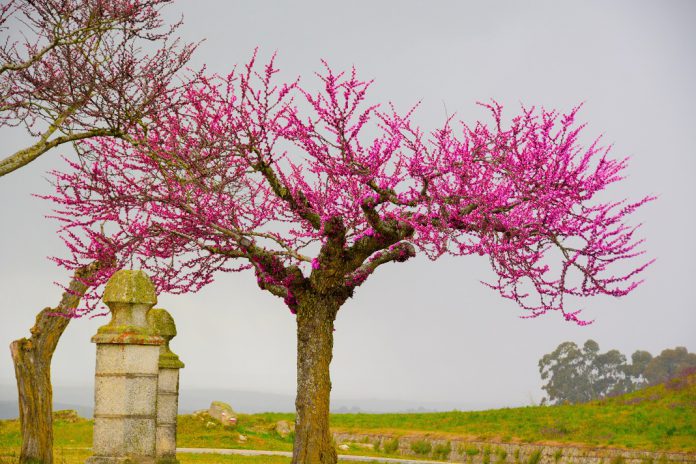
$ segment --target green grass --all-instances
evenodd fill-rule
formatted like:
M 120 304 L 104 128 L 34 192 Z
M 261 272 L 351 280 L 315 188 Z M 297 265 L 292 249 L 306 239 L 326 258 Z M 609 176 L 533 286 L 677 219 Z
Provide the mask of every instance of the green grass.
M 183 464 L 193 463 L 204 464 L 226 463 L 245 464 L 289 464 L 292 458 L 279 456 L 258 456 L 254 457 L 250 456 L 213 455 L 193 454 L 189 454 L 177 453 L 177 459 Z
M 278 456 L 241 456 L 227 455 L 205 454 L 196 454 L 178 453 L 177 458 L 180 464 L 248 464 L 288 464 L 292 460 L 288 457 Z M 56 448 L 54 452 L 54 460 L 55 464 L 83 464 L 91 454 L 91 450 L 73 449 L 64 449 Z M 0 448 L 0 464 L 18 464 L 18 460 L 19 450 L 15 449 Z
M 282 439 L 275 431 L 275 424 L 281 420 L 294 421 L 294 414 L 283 414 L 267 413 L 256 415 L 238 415 L 238 421 L 239 425 L 233 428 L 224 426 L 211 419 L 207 414 L 197 416 L 191 415 L 183 415 L 178 417 L 178 435 L 177 446 L 182 447 L 230 448 L 245 449 L 257 449 L 291 451 L 293 442 L 292 435 Z M 240 441 L 240 435 L 244 436 L 246 440 Z
M 432 439 L 475 441 L 493 440 L 506 442 L 567 444 L 577 446 L 606 447 L 660 451 L 696 452 L 696 374 L 687 378 L 615 398 L 578 405 L 514 408 L 472 412 L 458 412 L 415 414 L 332 414 L 331 421 L 333 430 L 358 434 L 390 434 L 395 438 L 383 442 L 380 448 L 372 450 L 356 446 L 340 453 L 380 456 L 395 456 L 401 435 L 420 435 Z M 275 425 L 279 420 L 294 421 L 294 414 L 266 413 L 238 416 L 239 425 L 233 428 L 222 426 L 205 415 L 183 415 L 178 418 L 178 447 L 192 447 L 281 450 L 291 451 L 293 436 L 282 438 L 275 432 Z M 75 422 L 57 420 L 54 425 L 55 453 L 64 453 L 69 464 L 73 453 L 89 455 L 88 451 L 75 449 L 92 447 L 92 421 L 82 420 Z M 5 464 L 21 445 L 17 420 L 0 421 L 0 464 Z M 424 441 L 413 445 L 415 452 L 423 456 L 443 457 L 451 452 L 450 443 L 432 446 Z M 488 464 L 496 464 L 505 460 L 488 449 L 483 451 Z M 459 451 L 471 456 L 480 453 L 475 447 L 459 445 Z M 181 462 L 213 462 L 204 457 L 190 455 Z M 253 462 L 289 462 L 284 458 L 273 458 L 268 461 L 248 461 Z M 242 457 L 232 457 L 233 462 L 244 462 Z
M 344 414 L 332 416 L 331 422 L 334 429 L 356 433 L 404 433 L 421 432 L 481 441 L 492 440 L 519 442 L 555 443 L 663 451 L 696 452 L 696 375 L 687 378 L 674 381 L 666 385 L 659 385 L 619 397 L 577 405 L 570 405 L 512 408 L 474 412 L 457 412 L 414 414 Z

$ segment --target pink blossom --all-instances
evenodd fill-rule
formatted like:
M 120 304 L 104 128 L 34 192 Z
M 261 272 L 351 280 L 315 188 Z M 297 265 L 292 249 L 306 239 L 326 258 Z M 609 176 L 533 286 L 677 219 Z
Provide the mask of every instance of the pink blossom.
M 587 147 L 578 142 L 584 126 L 575 124 L 579 107 L 566 113 L 526 107 L 507 124 L 498 103 L 482 104 L 492 122 L 468 124 L 450 119 L 429 132 L 414 125 L 411 114 L 366 103 L 370 82 L 358 80 L 356 72 L 336 73 L 327 64 L 319 75 L 321 90 L 310 90 L 297 82 L 277 82 L 273 61 L 259 71 L 254 58 L 243 68 L 224 77 L 212 76 L 183 88 L 174 98 L 185 103 L 176 111 L 163 111 L 148 133 L 132 132 L 136 144 L 105 138 L 82 142 L 81 149 L 94 152 L 93 163 L 70 162 L 67 171 L 54 172 L 56 192 L 51 195 L 70 256 L 56 261 L 71 269 L 107 251 L 118 255 L 118 266 L 134 265 L 151 273 L 160 291 L 177 293 L 195 291 L 211 282 L 216 273 L 254 269 L 260 287 L 280 297 L 295 312 L 300 290 L 333 269 L 343 273 L 341 284 L 351 293 L 382 264 L 405 261 L 418 252 L 433 260 L 445 255 L 487 255 L 497 278 L 485 284 L 527 311 L 525 318 L 559 310 L 565 319 L 582 325 L 576 310 L 566 307 L 566 297 L 624 296 L 641 284 L 640 275 L 647 266 L 636 227 L 628 223 L 629 216 L 653 197 L 630 201 L 605 199 L 604 189 L 625 177 L 626 159 L 613 159 L 597 139 Z M 311 263 L 311 277 L 302 273 L 304 263 Z M 338 248 L 346 266 L 339 268 Z

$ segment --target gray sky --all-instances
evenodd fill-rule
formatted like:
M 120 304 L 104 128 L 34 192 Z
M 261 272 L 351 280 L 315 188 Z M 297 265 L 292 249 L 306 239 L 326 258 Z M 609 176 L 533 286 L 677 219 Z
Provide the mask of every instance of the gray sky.
M 696 279 L 696 251 L 694 210 L 696 163 L 696 32 L 696 2 L 688 1 L 519 1 L 515 2 L 395 1 L 310 2 L 181 0 L 168 12 L 173 16 L 184 14 L 183 37 L 187 40 L 205 39 L 194 58 L 193 68 L 205 63 L 212 72 L 225 72 L 247 59 L 256 45 L 264 58 L 277 49 L 279 66 L 285 76 L 302 75 L 305 83 L 316 84 L 312 76 L 322 57 L 337 69 L 355 65 L 363 78 L 375 78 L 371 99 L 395 102 L 401 109 L 423 100 L 417 119 L 424 129 L 438 126 L 448 111 L 469 122 L 488 117 L 474 102 L 495 98 L 513 114 L 521 103 L 565 110 L 585 101 L 580 117 L 589 123 L 585 140 L 603 134 L 615 157 L 631 156 L 627 179 L 611 193 L 619 198 L 657 194 L 660 200 L 641 209 L 634 217 L 642 223 L 649 253 L 658 260 L 645 274 L 646 284 L 624 299 L 597 298 L 583 302 L 584 316 L 597 322 L 587 327 L 577 327 L 555 314 L 524 321 L 516 305 L 478 283 L 493 276 L 485 257 L 445 258 L 433 263 L 424 258 L 380 268 L 342 309 L 337 318 L 332 376 L 334 398 L 369 398 L 403 400 L 417 405 L 438 402 L 461 408 L 526 405 L 541 398 L 537 360 L 564 340 L 596 339 L 603 351 L 616 348 L 629 355 L 638 348 L 653 352 L 680 345 L 696 352 L 696 308 L 692 287 Z M 251 273 L 225 275 L 198 294 L 160 297 L 160 305 L 174 314 L 180 331 L 172 346 L 188 366 L 182 373 L 182 389 L 221 388 L 295 394 L 295 321 L 280 299 L 259 290 Z M 51 207 L 30 194 L 49 190 L 43 173 L 58 165 L 61 149 L 0 180 L 0 348 L 26 334 L 40 308 L 58 303 L 61 291 L 51 282 L 67 280 L 67 274 L 44 257 L 64 253 L 53 222 L 43 219 Z M 106 318 L 84 319 L 71 323 L 54 356 L 53 375 L 55 385 L 88 385 L 92 382 L 95 348 L 88 340 Z M 26 141 L 17 131 L 0 131 L 2 150 L 6 155 Z M 0 385 L 13 383 L 13 369 L 7 347 L 0 358 Z

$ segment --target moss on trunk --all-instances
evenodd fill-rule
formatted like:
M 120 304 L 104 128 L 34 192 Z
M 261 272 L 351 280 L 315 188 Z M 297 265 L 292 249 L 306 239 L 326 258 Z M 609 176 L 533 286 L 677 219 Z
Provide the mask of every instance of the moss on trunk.
M 337 456 L 329 428 L 329 406 L 331 386 L 329 366 L 332 359 L 333 339 L 333 325 L 340 303 L 330 298 L 314 294 L 303 297 L 299 302 L 297 314 L 297 377 L 296 418 L 295 439 L 292 464 L 333 464 L 337 462 Z
M 52 391 L 50 368 L 52 357 L 61 336 L 70 322 L 70 318 L 60 316 L 60 314 L 69 314 L 72 309 L 76 308 L 88 287 L 85 283 L 99 270 L 99 264 L 94 263 L 77 270 L 67 290 L 63 295 L 60 304 L 55 308 L 45 308 L 37 315 L 35 324 L 31 329 L 31 337 L 15 340 L 10 346 L 17 383 L 22 446 L 19 463 L 24 464 L 53 464 Z

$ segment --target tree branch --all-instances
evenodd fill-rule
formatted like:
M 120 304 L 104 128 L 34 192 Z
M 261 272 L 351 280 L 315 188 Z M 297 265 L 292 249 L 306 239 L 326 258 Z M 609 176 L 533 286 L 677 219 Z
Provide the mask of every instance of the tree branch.
M 374 229 L 375 233 L 366 235 L 357 240 L 348 250 L 346 254 L 346 261 L 347 269 L 351 272 L 355 270 L 364 263 L 364 261 L 376 252 L 387 248 L 402 240 L 408 239 L 413 235 L 414 231 L 413 227 L 409 224 L 393 219 L 382 220 L 375 208 L 380 201 L 374 198 L 367 198 L 362 202 L 361 207 L 370 226 Z
M 346 276 L 345 283 L 349 287 L 354 288 L 360 285 L 381 265 L 391 262 L 403 262 L 416 255 L 416 251 L 413 245 L 408 242 L 399 242 L 383 252 L 375 254 L 371 259 Z
M 49 141 L 48 138 L 58 129 L 61 122 L 57 120 L 42 136 L 36 144 L 21 150 L 0 161 L 0 177 L 10 173 L 28 164 L 51 149 L 62 144 L 100 136 L 108 136 L 117 137 L 121 136 L 122 132 L 116 129 L 101 128 L 60 136 Z
M 321 219 L 319 215 L 311 209 L 311 205 L 300 191 L 299 198 L 299 202 L 277 176 L 269 164 L 261 159 L 256 163 L 252 164 L 253 169 L 261 173 L 268 182 L 274 192 L 278 197 L 287 202 L 294 211 L 302 218 L 306 220 L 317 230 L 321 229 Z M 261 158 L 260 153 L 256 149 L 252 150 Z

